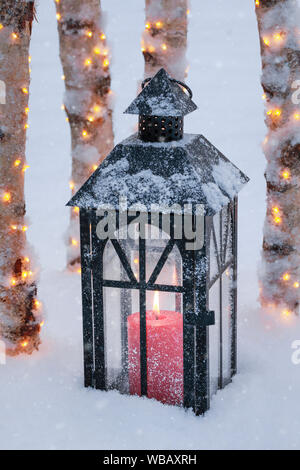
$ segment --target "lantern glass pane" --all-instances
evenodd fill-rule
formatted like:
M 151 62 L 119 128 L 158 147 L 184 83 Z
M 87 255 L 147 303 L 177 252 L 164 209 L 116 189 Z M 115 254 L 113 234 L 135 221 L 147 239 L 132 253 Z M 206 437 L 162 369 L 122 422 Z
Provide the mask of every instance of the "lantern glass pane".
M 220 368 L 220 280 L 217 280 L 211 288 L 209 292 L 209 310 L 214 311 L 215 313 L 215 325 L 209 326 L 209 358 L 210 380 L 210 390 L 211 396 L 217 392 L 219 384 Z
M 138 281 L 139 274 L 138 245 L 138 240 L 133 240 L 128 238 L 127 240 L 119 239 L 116 240 L 118 244 L 122 251 L 118 254 L 111 240 L 108 241 L 105 247 L 103 258 L 103 274 L 105 280 L 124 281 L 129 281 L 129 278 L 123 265 L 121 262 L 121 257 L 126 259 L 130 266 L 133 273 Z
M 105 355 L 106 377 L 106 385 L 108 389 L 116 389 L 123 393 L 129 393 L 129 380 L 128 345 L 128 320 L 135 312 L 139 312 L 139 291 L 134 289 L 110 288 L 104 287 L 104 316 L 105 338 Z M 139 331 L 135 331 L 136 334 L 139 341 Z
M 148 282 L 160 259 L 165 249 L 169 246 L 170 238 L 166 233 L 154 226 L 152 226 L 150 231 L 148 230 L 149 235 L 151 233 L 151 238 L 149 237 L 146 241 L 146 281 Z M 182 258 L 178 248 L 175 244 L 167 257 L 158 276 L 154 282 L 156 284 L 178 286 L 182 286 Z
M 223 362 L 223 377 L 224 385 L 231 381 L 231 356 L 232 328 L 233 307 L 232 288 L 232 269 L 230 266 L 225 272 L 222 277 L 222 336 L 223 334 L 222 344 L 223 354 L 222 352 Z

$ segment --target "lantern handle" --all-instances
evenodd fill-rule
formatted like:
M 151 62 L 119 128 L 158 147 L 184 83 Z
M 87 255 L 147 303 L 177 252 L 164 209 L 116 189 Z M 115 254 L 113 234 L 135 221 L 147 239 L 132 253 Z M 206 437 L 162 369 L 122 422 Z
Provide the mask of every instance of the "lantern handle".
M 193 95 L 192 91 L 185 83 L 175 79 L 170 78 L 170 81 L 179 84 L 181 86 L 189 93 L 190 99 L 192 99 Z M 141 85 L 142 89 L 143 90 L 145 86 L 148 82 L 152 80 L 153 77 L 149 77 L 144 80 L 143 81 Z

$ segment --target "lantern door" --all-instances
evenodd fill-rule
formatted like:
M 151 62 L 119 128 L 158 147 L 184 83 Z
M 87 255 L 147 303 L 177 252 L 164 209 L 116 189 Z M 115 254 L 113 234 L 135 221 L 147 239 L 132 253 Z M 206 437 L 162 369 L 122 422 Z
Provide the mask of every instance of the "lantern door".
M 236 238 L 236 230 L 237 200 L 224 207 L 220 212 L 210 219 L 208 226 L 208 233 L 209 243 L 208 248 L 209 270 L 208 293 L 208 301 L 209 309 L 215 311 L 215 327 L 209 329 L 209 356 L 210 390 L 211 394 L 215 393 L 220 389 L 227 385 L 236 371 L 236 295 L 237 291 Z

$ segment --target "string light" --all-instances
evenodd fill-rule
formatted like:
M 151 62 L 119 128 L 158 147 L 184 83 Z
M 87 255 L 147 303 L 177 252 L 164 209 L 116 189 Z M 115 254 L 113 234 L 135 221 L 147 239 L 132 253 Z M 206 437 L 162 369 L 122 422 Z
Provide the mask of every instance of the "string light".
M 18 35 L 14 32 L 11 34 L 12 39 L 14 40 L 18 39 Z
M 91 31 L 87 31 L 86 34 L 87 37 L 92 38 L 93 36 L 93 32 Z
M 27 93 L 29 93 L 27 88 L 25 87 L 23 87 L 22 90 L 23 93 L 27 95 L 29 94 Z
M 145 24 L 145 29 L 149 30 L 151 28 L 151 24 L 149 22 Z
M 81 268 L 78 268 L 77 271 L 78 274 L 81 274 L 82 271 Z
M 103 32 L 100 36 L 101 41 L 102 40 L 105 40 L 106 38 L 106 36 Z
M 23 226 L 22 229 L 23 232 L 26 232 L 28 230 L 28 226 Z
M 78 241 L 76 239 L 72 238 L 71 242 L 73 246 L 78 246 Z
M 29 343 L 28 340 L 23 340 L 25 341 L 21 342 L 21 346 L 24 348 L 26 348 L 27 347 Z
M 65 75 L 62 75 L 61 78 L 63 81 L 66 79 Z
M 79 206 L 78 208 L 77 206 L 73 208 L 73 212 L 77 214 L 79 213 Z
M 0 32 L 4 27 L 1 23 L 0 26 Z
M 87 120 L 90 122 L 94 122 L 94 117 L 92 116 L 88 116 Z
M 270 44 L 270 39 L 268 37 L 264 37 L 263 40 L 264 44 L 267 46 L 271 45 Z
M 272 208 L 272 212 L 274 223 L 277 225 L 281 224 L 282 218 L 281 220 L 280 213 L 280 209 L 276 206 L 275 206 Z
M 295 120 L 300 120 L 300 113 L 299 112 L 296 112 L 296 114 L 295 112 L 293 116 Z
M 22 169 L 22 172 L 28 171 L 26 170 L 28 169 L 31 167 L 28 165 L 24 165 Z
M 106 57 L 103 61 L 103 67 L 105 67 L 105 68 L 109 66 L 109 61 Z
M 69 184 L 70 189 L 73 190 L 74 190 L 75 186 L 75 185 L 73 181 L 70 181 Z
M 158 29 L 162 28 L 163 24 L 161 21 L 157 21 L 155 24 L 157 29 Z
M 93 168 L 94 172 L 95 171 L 98 169 L 98 165 L 94 164 L 92 168 Z
M 99 47 L 96 47 L 94 48 L 94 52 L 96 55 L 100 55 L 101 53 L 101 51 Z
M 26 110 L 24 111 L 27 116 L 29 113 L 29 108 L 28 107 L 24 109 Z
M 17 231 L 17 225 L 11 225 L 11 229 L 15 231 L 16 229 Z
M 258 8 L 260 5 L 260 1 L 258 0 L 256 0 L 255 3 L 255 4 Z
M 61 14 L 59 13 L 56 14 L 57 21 L 60 21 L 61 19 Z
M 20 159 L 16 159 L 14 162 L 14 166 L 17 167 L 19 167 L 21 163 L 21 160 Z
M 82 137 L 85 139 L 87 139 L 89 136 L 88 132 L 85 130 L 83 130 L 82 133 Z
M 298 281 L 296 281 L 295 283 L 294 281 L 293 287 L 296 289 L 298 289 L 300 285 Z
M 15 286 L 17 281 L 16 280 L 13 276 L 10 281 L 10 284 L 13 286 Z
M 167 46 L 165 43 L 161 45 L 161 47 L 165 52 L 167 50 Z
M 39 302 L 36 298 L 34 301 L 34 305 L 37 310 L 41 305 L 40 300 Z

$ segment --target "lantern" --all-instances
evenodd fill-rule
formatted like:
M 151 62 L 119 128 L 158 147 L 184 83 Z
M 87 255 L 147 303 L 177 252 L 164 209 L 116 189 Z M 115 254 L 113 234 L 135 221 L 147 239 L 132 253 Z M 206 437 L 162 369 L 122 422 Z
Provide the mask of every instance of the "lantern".
M 249 179 L 201 135 L 190 135 L 183 132 L 183 117 L 196 109 L 191 91 L 186 85 L 171 78 L 162 68 L 152 79 L 145 80 L 142 91 L 125 112 L 139 115 L 139 132 L 118 144 L 67 205 L 80 207 L 80 218 L 85 386 L 103 390 L 118 389 L 121 393 L 145 396 L 170 404 L 191 408 L 199 415 L 208 410 L 211 395 L 230 382 L 237 369 L 237 195 Z

